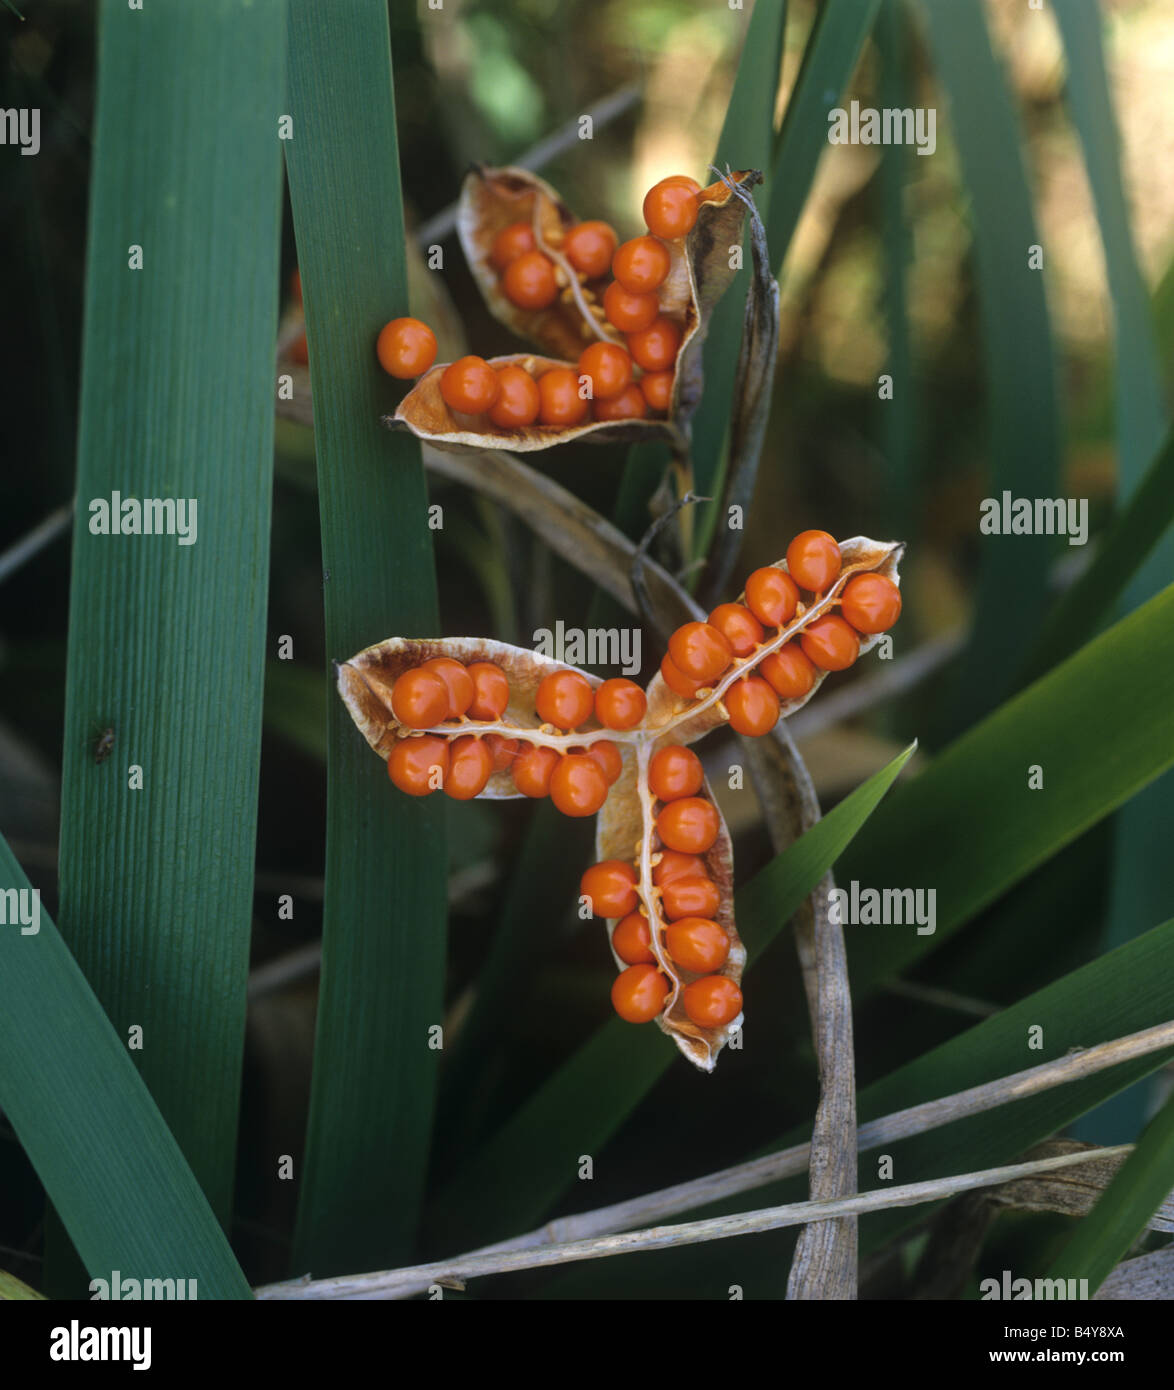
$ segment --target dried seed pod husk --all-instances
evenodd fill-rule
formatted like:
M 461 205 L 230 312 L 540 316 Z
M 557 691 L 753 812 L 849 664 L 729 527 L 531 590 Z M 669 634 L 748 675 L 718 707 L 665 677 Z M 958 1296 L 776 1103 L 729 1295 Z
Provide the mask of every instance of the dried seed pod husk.
M 533 452 L 583 438 L 591 442 L 621 443 L 673 435 L 672 427 L 664 420 L 593 421 L 589 418 L 574 426 L 543 425 L 538 423 L 523 427 L 503 428 L 495 425 L 487 414 L 472 416 L 452 411 L 440 393 L 440 380 L 448 363 L 435 364 L 411 389 L 387 424 L 406 429 L 438 449 L 482 452 L 499 448 L 513 452 Z M 554 368 L 578 369 L 576 363 L 530 354 L 513 354 L 486 359 L 492 367 L 519 366 L 536 378 Z
M 537 246 L 563 268 L 571 288 L 580 283 L 559 249 L 566 231 L 580 221 L 545 180 L 521 168 L 477 166 L 465 178 L 458 203 L 457 230 L 470 270 L 491 312 L 500 322 L 550 356 L 575 361 L 588 343 L 601 339 L 623 345 L 623 336 L 584 310 L 585 300 L 567 302 L 560 296 L 548 309 L 523 310 L 507 298 L 501 286 L 501 273 L 491 264 L 490 253 L 497 234 L 512 224 L 523 222 L 531 225 Z M 604 285 L 609 275 L 590 285 Z
M 708 693 L 689 701 L 671 690 L 658 671 L 649 684 L 646 727 L 672 733 L 673 739 L 687 745 L 694 742 L 728 719 L 720 699 L 721 693 L 741 675 L 753 670 L 766 656 L 800 635 L 811 622 L 826 614 L 836 612 L 843 589 L 853 576 L 864 573 L 880 573 L 900 586 L 898 567 L 905 546 L 899 542 L 882 542 L 856 536 L 839 543 L 843 569 L 831 589 L 808 607 L 802 602 L 792 622 L 767 639 L 751 657 L 735 660 Z M 780 718 L 786 718 L 801 708 L 814 696 L 829 672 L 818 670 L 812 689 L 800 698 L 780 701 Z M 860 635 L 859 651 L 862 656 L 883 640 L 885 634 Z M 774 562 L 772 567 L 788 572 L 785 559 Z M 744 602 L 744 593 L 738 596 L 738 602 Z
M 396 720 L 391 703 L 392 688 L 399 675 L 435 657 L 449 657 L 466 665 L 480 661 L 493 662 L 504 670 L 510 686 L 510 699 L 500 721 L 451 720 L 426 732 L 450 738 L 492 732 L 552 746 L 565 751 L 584 742 L 583 734 L 607 733 L 594 718 L 573 733 L 541 733 L 542 723 L 533 706 L 537 687 L 547 674 L 563 670 L 577 671 L 596 689 L 603 681 L 598 677 L 524 648 L 481 638 L 410 639 L 395 637 L 369 647 L 336 666 L 337 688 L 355 723 L 372 748 L 386 761 L 397 741 L 423 731 L 408 730 Z M 492 773 L 480 799 L 511 799 L 520 797 L 508 769 Z
M 648 786 L 648 765 L 654 752 L 678 740 L 669 737 L 624 748 L 624 768 L 597 818 L 596 861 L 616 859 L 634 863 L 638 874 L 637 892 L 651 922 L 663 923 L 659 907 L 659 891 L 653 883 L 653 862 L 660 852 L 655 826 L 656 803 Z M 702 1029 L 687 1016 L 680 996 L 685 986 L 700 977 L 679 967 L 665 952 L 658 931 L 652 931 L 653 949 L 659 965 L 671 983 L 671 991 L 656 1023 L 689 1061 L 703 1071 L 713 1072 L 720 1051 L 743 1024 L 741 1013 L 721 1028 Z M 717 840 L 703 857 L 708 875 L 717 885 L 721 905 L 714 917 L 731 942 L 728 958 L 718 973 L 740 984 L 747 956 L 735 926 L 733 910 L 733 860 L 731 835 L 707 780 L 699 793 L 713 804 L 720 820 Z M 625 962 L 612 950 L 618 971 L 625 969 Z M 608 921 L 609 943 L 618 922 Z
M 523 169 L 478 167 L 467 176 L 461 195 L 457 225 L 462 245 L 475 279 L 492 314 L 513 331 L 553 356 L 574 361 L 591 341 L 603 340 L 625 345 L 625 336 L 591 313 L 583 288 L 597 305 L 610 275 L 582 286 L 560 250 L 565 233 L 578 220 L 548 183 Z M 670 273 L 657 292 L 662 312 L 683 330 L 668 417 L 683 430 L 700 402 L 703 383 L 700 349 L 713 307 L 738 272 L 730 263 L 732 248 L 739 243 L 746 209 L 729 184 L 750 188 L 762 180 L 759 171 L 736 171 L 700 191 L 698 220 L 687 237 L 665 244 L 670 254 Z M 547 310 L 524 310 L 513 304 L 501 289 L 499 273 L 489 260 L 493 240 L 504 227 L 520 221 L 529 221 L 537 244 L 566 273 L 573 297 L 557 299 Z M 655 422 L 633 422 L 646 429 Z

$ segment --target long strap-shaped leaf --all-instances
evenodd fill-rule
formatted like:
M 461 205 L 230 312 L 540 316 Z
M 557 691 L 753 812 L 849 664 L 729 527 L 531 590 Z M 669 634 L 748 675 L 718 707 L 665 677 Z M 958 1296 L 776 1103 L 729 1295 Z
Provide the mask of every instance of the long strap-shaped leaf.
M 87 270 L 81 411 L 66 700 L 60 887 L 61 931 L 119 1032 L 141 1026 L 143 1044 L 133 1057 L 221 1221 L 229 1219 L 234 1168 L 251 918 L 260 743 L 273 439 L 273 339 L 277 318 L 280 187 L 279 139 L 284 43 L 280 0 L 214 0 L 200 5 L 168 0 L 135 11 L 112 0 L 102 8 Z M 127 534 L 139 498 L 184 505 L 188 514 L 157 512 L 174 534 Z M 95 761 L 96 741 L 105 729 L 107 758 Z
M 382 324 L 408 310 L 399 168 L 386 4 L 372 0 L 324 5 L 315 0 L 290 3 L 290 101 L 295 133 L 286 154 L 308 334 L 321 514 L 328 656 L 340 659 L 393 631 L 422 634 L 439 628 L 426 495 L 418 444 L 408 436 L 392 438 L 378 426 L 396 394 L 377 367 L 373 344 Z M 411 1245 L 427 1157 L 439 1052 L 430 1047 L 428 1028 L 441 1022 L 446 920 L 444 820 L 440 806 L 408 806 L 389 793 L 385 770 L 369 754 L 339 701 L 330 701 L 324 949 L 309 1127 L 293 1261 L 295 1272 L 339 1270 L 403 1256 Z
M 1080 138 L 1100 230 L 1115 323 L 1115 429 L 1118 459 L 1118 497 L 1132 511 L 1140 503 L 1148 507 L 1151 475 L 1144 471 L 1168 426 L 1169 414 L 1162 397 L 1161 374 L 1145 282 L 1136 259 L 1120 165 L 1118 136 L 1101 38 L 1102 14 L 1095 0 L 1073 0 L 1055 7 L 1068 67 L 1066 98 Z M 1174 817 L 1174 775 L 1166 775 L 1122 810 L 1115 824 L 1114 866 L 1104 943 L 1107 948 L 1130 938 L 1169 903 L 1173 882 L 1163 827 Z M 1123 612 L 1137 605 L 1169 581 L 1174 569 L 1174 533 L 1168 530 L 1126 589 Z M 1132 1135 L 1140 1122 L 1145 1097 L 1139 1092 L 1114 1103 L 1115 1114 L 1108 1127 L 1098 1126 L 1096 1132 Z
M 994 53 L 981 6 L 926 0 L 923 6 L 935 68 L 948 96 L 951 129 L 972 210 L 971 220 L 988 398 L 989 437 L 987 487 L 991 496 L 1056 497 L 1060 484 L 1058 398 L 1049 321 L 1041 270 L 1029 264 L 1029 249 L 1039 241 L 1020 145 L 1020 132 L 1004 77 Z M 1033 635 L 1042 616 L 1052 541 L 1048 536 L 983 536 L 973 630 L 958 671 L 954 703 L 941 725 L 951 737 L 996 706 L 1010 691 L 1021 645 Z
M 848 938 L 856 997 L 881 979 L 905 971 L 1033 869 L 1122 804 L 1174 762 L 1174 706 L 1168 694 L 1174 679 L 1174 586 L 1101 635 L 942 752 L 923 774 L 902 786 L 854 844 L 839 869 L 841 880 L 857 879 L 864 886 L 935 889 L 937 926 L 933 934 L 879 932 L 863 926 Z M 1085 757 L 1082 750 L 1095 735 L 1097 758 Z M 1040 769 L 1041 788 L 1028 785 L 1032 767 Z
M 195 1280 L 199 1298 L 249 1298 L 249 1288 L 207 1200 L 120 1038 L 48 915 L 26 895 L 20 921 L 9 911 L 0 932 L 0 1104 L 90 1274 L 107 1280 L 116 1268 L 130 1278 L 172 1277 Z M 34 890 L 5 843 L 0 838 L 0 893 L 31 895 Z

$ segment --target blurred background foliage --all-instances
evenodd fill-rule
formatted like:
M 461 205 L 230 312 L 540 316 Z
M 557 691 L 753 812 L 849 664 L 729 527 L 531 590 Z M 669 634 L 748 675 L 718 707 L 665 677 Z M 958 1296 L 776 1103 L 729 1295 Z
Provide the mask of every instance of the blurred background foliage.
M 851 145 L 826 149 L 781 273 L 782 319 L 776 393 L 738 575 L 780 556 L 793 533 L 810 526 L 908 541 L 897 655 L 955 636 L 970 621 L 981 544 L 975 520 L 990 470 L 987 392 L 970 210 L 951 123 L 918 13 L 887 3 L 843 99 L 937 107 L 937 155 Z M 581 217 L 605 217 L 625 236 L 637 234 L 642 191 L 670 171 L 702 176 L 717 144 L 744 34 L 745 14 L 695 0 L 462 0 L 437 9 L 389 6 L 408 238 L 446 210 L 471 162 L 509 163 L 613 92 L 639 90 L 622 115 L 565 147 L 542 171 Z M 325 819 L 325 662 L 322 585 L 312 434 L 278 421 L 268 632 L 293 635 L 297 665 L 272 661 L 267 672 L 251 991 L 233 1242 L 252 1283 L 286 1276 L 296 1191 L 270 1178 L 273 1152 L 302 1153 L 312 1055 Z M 70 500 L 73 482 L 95 55 L 95 6 L 46 0 L 21 23 L 1 11 L 0 107 L 40 106 L 43 144 L 38 159 L 5 158 L 0 206 L 5 457 L 0 486 L 0 551 Z M 611 969 L 600 927 L 576 920 L 573 884 L 590 857 L 591 828 L 527 804 L 450 805 L 448 1031 L 457 1031 L 501 923 L 525 921 L 533 947 L 509 1008 L 457 1087 L 442 1081 L 432 1192 L 606 1018 Z M 1109 521 L 1116 499 L 1113 315 L 1097 218 L 1065 88 L 1065 59 L 1055 19 L 1014 0 L 992 0 L 983 8 L 1011 91 L 1041 240 L 1060 397 L 1064 494 L 1088 498 L 1093 535 Z M 1112 826 L 1100 823 L 892 986 L 870 996 L 858 1012 L 857 1061 L 862 1086 L 1100 953 L 1112 883 Z M 782 949 L 773 961 L 772 1006 L 755 1013 L 752 1043 L 707 1080 L 678 1063 L 657 1083 L 654 1127 L 636 1117 L 619 1132 L 589 1191 L 571 1193 L 559 1210 L 605 1203 L 736 1161 L 812 1113 L 818 1090 L 798 973 Z M 0 607 L 0 829 L 54 911 L 69 565 L 64 536 L 2 581 Z M 1174 166 L 1174 18 L 1164 0 L 1104 0 L 1104 36 L 1135 247 L 1150 299 L 1167 400 L 1174 372 L 1174 182 L 1158 173 Z M 446 519 L 435 539 L 443 635 L 479 634 L 526 644 L 537 627 L 587 622 L 594 590 L 513 517 L 462 489 L 430 480 Z M 946 666 L 898 699 L 800 738 L 825 810 L 916 735 L 932 755 L 951 676 Z M 516 350 L 507 331 L 488 317 L 452 234 L 442 234 L 443 274 L 429 274 L 412 244 L 413 311 L 438 326 L 442 358 Z M 40 1187 L 7 1129 L 0 1129 L 0 1241 L 7 1269 L 36 1285 L 41 1237 Z M 607 516 L 615 512 L 623 452 L 574 446 L 537 457 L 537 465 Z M 1054 1248 L 1058 1217 L 1020 1215 L 999 1226 L 991 1263 L 1034 1268 Z M 726 798 L 741 883 L 771 856 L 750 796 Z M 789 4 L 777 114 L 780 119 L 816 15 L 813 0 Z M 1051 575 L 1058 591 L 1089 556 L 1057 538 Z M 871 1292 L 899 1291 L 912 1263 L 879 1265 Z M 895 404 L 878 401 L 877 377 L 904 354 Z M 710 768 L 726 768 L 734 748 L 715 737 L 703 749 Z M 282 298 L 297 257 L 286 206 Z M 298 898 L 296 921 L 277 922 L 274 901 L 283 892 Z M 503 1297 L 541 1289 L 541 1277 L 497 1285 Z M 609 1287 L 599 1265 L 582 1274 L 580 1291 Z M 871 673 L 866 669 L 834 680 L 823 698 Z M 1164 1088 L 1159 1079 L 1138 1104 L 1150 1111 Z M 660 656 L 646 635 L 645 677 Z M 1083 1138 L 1117 1138 L 1095 1123 Z

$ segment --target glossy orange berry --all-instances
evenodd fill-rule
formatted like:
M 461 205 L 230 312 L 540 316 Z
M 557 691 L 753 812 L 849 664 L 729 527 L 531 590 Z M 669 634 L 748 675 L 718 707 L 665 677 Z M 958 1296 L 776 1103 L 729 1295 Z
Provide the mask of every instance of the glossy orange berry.
M 671 921 L 691 917 L 710 918 L 717 912 L 720 905 L 720 895 L 718 887 L 712 879 L 699 875 L 685 875 L 665 884 L 662 889 L 661 907 L 664 917 Z M 715 965 L 703 966 L 687 965 L 689 969 L 701 971 L 716 969 L 723 962 L 719 961 Z
M 595 690 L 595 716 L 604 727 L 616 730 L 628 730 L 634 728 L 643 719 L 647 704 L 645 693 L 639 685 L 627 678 L 610 678 Z
M 747 579 L 745 589 L 745 601 L 752 614 L 764 625 L 777 628 L 784 626 L 793 618 L 798 604 L 799 592 L 795 580 L 784 571 L 771 567 L 764 567 L 754 571 Z
M 560 670 L 548 674 L 540 683 L 535 693 L 535 710 L 542 721 L 563 730 L 569 730 L 577 727 L 589 719 L 594 709 L 594 690 L 587 678 L 576 671 Z
M 594 407 L 594 419 L 601 421 L 610 421 L 643 418 L 647 412 L 647 404 L 638 384 L 632 383 L 618 395 L 608 400 L 596 400 Z
M 391 704 L 396 719 L 408 728 L 423 729 L 441 724 L 448 716 L 450 697 L 448 688 L 441 676 L 436 673 L 417 668 L 406 671 L 397 678 L 392 690 Z
M 729 716 L 730 727 L 737 733 L 751 737 L 759 737 L 770 731 L 778 720 L 780 710 L 778 696 L 766 680 L 756 676 L 751 676 L 735 681 L 725 694 L 724 700 Z
M 732 648 L 724 634 L 708 623 L 693 621 L 683 625 L 673 633 L 669 640 L 669 656 L 674 666 L 688 678 L 707 683 L 713 682 L 727 669 L 732 657 Z
M 789 700 L 801 698 L 811 690 L 819 673 L 797 641 L 790 641 L 761 661 L 756 668 L 781 698 Z
M 437 355 L 437 341 L 432 329 L 416 318 L 402 316 L 387 323 L 379 333 L 376 345 L 377 357 L 384 370 L 397 379 L 410 379 L 421 375 L 431 367 Z
M 607 798 L 609 784 L 603 770 L 597 761 L 584 753 L 568 753 L 560 758 L 552 774 L 550 782 L 550 796 L 555 807 L 563 814 L 572 817 L 582 817 L 596 814 Z
M 487 411 L 496 401 L 500 389 L 497 372 L 483 359 L 473 354 L 458 359 L 445 368 L 440 378 L 440 392 L 443 400 L 452 410 L 475 415 Z
M 668 249 L 662 242 L 651 236 L 640 236 L 620 245 L 613 258 L 611 268 L 614 278 L 625 290 L 639 294 L 654 292 L 666 279 L 672 266 Z
M 562 249 L 573 268 L 590 279 L 597 279 L 608 271 L 617 243 L 616 233 L 605 221 L 589 220 L 575 225 L 567 231 Z
M 657 751 L 650 760 L 648 771 L 648 786 L 657 800 L 665 802 L 696 795 L 701 789 L 704 778 L 702 765 L 697 755 L 687 748 L 679 745 L 671 745 Z
M 639 900 L 636 890 L 637 874 L 632 864 L 618 860 L 605 860 L 590 866 L 580 878 L 580 895 L 590 900 L 593 915 L 606 918 L 622 918 L 635 911 Z
M 636 294 L 624 289 L 617 281 L 613 281 L 603 294 L 603 307 L 608 321 L 621 332 L 628 333 L 645 329 L 657 318 L 659 311 L 659 300 L 655 294 Z
M 507 226 L 497 233 L 492 243 L 490 253 L 490 261 L 499 272 L 504 270 L 521 255 L 535 249 L 536 244 L 531 224 L 523 222 L 517 222 Z
M 657 816 L 657 830 L 665 847 L 688 854 L 705 854 L 716 841 L 720 826 L 717 810 L 712 803 L 698 797 L 673 800 L 664 805 Z
M 521 742 L 515 738 L 510 738 L 497 734 L 487 734 L 483 741 L 489 746 L 493 759 L 493 770 L 497 772 L 503 771 L 512 766 L 521 749 Z
M 675 176 L 659 182 L 650 189 L 643 200 L 643 216 L 650 233 L 665 240 L 674 240 L 685 236 L 692 230 L 698 215 L 698 203 L 696 192 L 682 176 Z
M 662 678 L 671 690 L 686 699 L 693 699 L 699 689 L 704 686 L 705 682 L 691 679 L 678 669 L 667 654 L 660 663 L 660 671 Z
M 448 741 L 438 736 L 427 735 L 419 738 L 404 738 L 395 744 L 388 759 L 388 771 L 390 779 L 397 788 L 412 796 L 427 796 L 446 780 L 449 769 L 450 755 Z
M 436 657 L 424 662 L 419 669 L 439 676 L 444 682 L 448 691 L 449 705 L 446 718 L 451 719 L 460 717 L 468 712 L 474 697 L 474 682 L 466 667 L 455 659 L 444 657 Z
M 616 954 L 628 965 L 655 963 L 656 958 L 651 947 L 651 937 L 649 921 L 637 911 L 623 918 L 616 926 L 611 937 L 611 945 Z
M 302 365 L 308 365 L 308 343 L 307 336 L 304 331 L 291 345 L 289 349 L 289 356 L 291 360 Z
M 673 382 L 675 374 L 672 369 L 662 371 L 646 372 L 642 377 L 639 384 L 649 409 L 658 412 L 666 412 L 670 409 Z
M 686 186 L 695 194 L 701 192 L 701 186 L 698 181 L 689 176 L 677 174 L 679 175 L 667 176 L 662 182 L 670 184 L 682 184 Z
M 619 778 L 623 766 L 621 752 L 617 745 L 609 740 L 596 740 L 585 748 L 587 755 L 595 760 L 603 771 L 609 787 Z
M 887 631 L 899 618 L 903 606 L 899 587 L 885 576 L 877 574 L 860 574 L 849 580 L 841 595 L 840 611 L 842 615 L 857 631 L 868 634 L 875 634 Z
M 537 382 L 540 398 L 539 421 L 545 425 L 570 426 L 578 424 L 586 417 L 590 403 L 580 395 L 579 373 L 570 368 L 555 368 L 542 373 Z
M 817 593 L 826 592 L 839 576 L 842 564 L 840 548 L 834 538 L 826 531 L 810 530 L 797 535 L 789 545 L 786 554 L 788 569 L 795 582 L 802 588 Z
M 672 850 L 663 850 L 657 865 L 653 868 L 653 883 L 658 886 L 663 886 L 683 877 L 707 877 L 707 869 L 704 859 L 698 855 L 683 853 Z
M 585 377 L 590 381 L 593 398 L 597 400 L 608 400 L 619 395 L 631 383 L 632 371 L 632 362 L 628 353 L 616 344 L 597 341 L 588 346 L 581 354 L 578 363 L 579 377 Z
M 558 289 L 554 262 L 542 252 L 536 249 L 524 252 L 508 264 L 502 279 L 502 286 L 507 297 L 517 307 L 532 311 L 544 310 L 557 299 Z
M 495 721 L 500 719 L 509 702 L 510 690 L 508 679 L 503 669 L 494 662 L 481 661 L 472 663 L 465 669 L 473 684 L 473 696 L 466 712 L 471 719 L 486 721 Z
M 660 315 L 648 328 L 627 334 L 628 349 L 634 361 L 645 371 L 653 372 L 666 370 L 672 367 L 676 359 L 681 339 L 681 329 L 671 319 Z
M 463 736 L 455 739 L 451 744 L 449 769 L 444 781 L 444 790 L 452 799 L 469 800 L 480 794 L 494 769 L 494 752 L 485 740 L 472 736 Z
M 515 787 L 522 795 L 533 798 L 542 798 L 549 795 L 552 776 L 560 756 L 553 748 L 531 745 L 523 748 L 513 760 L 512 775 Z
M 669 982 L 654 964 L 637 964 L 629 967 L 618 975 L 612 985 L 611 996 L 613 1007 L 621 1018 L 631 1023 L 644 1023 L 652 1021 L 660 1014 L 670 991 Z
M 763 640 L 764 632 L 761 623 L 746 606 L 736 603 L 727 603 L 718 606 L 709 615 L 708 622 L 725 636 L 736 657 L 748 657 Z
M 525 369 L 517 365 L 507 365 L 497 370 L 499 395 L 489 410 L 490 421 L 499 428 L 514 429 L 531 425 L 538 418 L 540 407 L 540 396 L 536 381 Z
M 682 991 L 682 1002 L 687 1015 L 698 1027 L 710 1029 L 722 1027 L 729 1023 L 741 1012 L 743 1004 L 742 992 L 734 981 L 724 976 L 710 974 L 694 981 Z
M 721 968 L 729 955 L 729 940 L 726 932 L 717 922 L 700 915 L 684 917 L 670 924 L 665 937 L 668 953 L 675 962 L 686 970 L 700 974 L 708 974 Z
M 835 671 L 846 669 L 854 663 L 859 653 L 859 636 L 853 627 L 838 615 L 827 615 L 816 620 L 803 631 L 801 638 L 802 649 L 814 665 L 824 670 Z

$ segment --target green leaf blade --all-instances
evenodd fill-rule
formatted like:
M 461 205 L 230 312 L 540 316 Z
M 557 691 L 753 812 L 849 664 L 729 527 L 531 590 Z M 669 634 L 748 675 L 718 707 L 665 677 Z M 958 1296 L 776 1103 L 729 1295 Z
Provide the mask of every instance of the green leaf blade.
M 276 328 L 280 213 L 280 158 L 276 121 L 283 89 L 284 38 L 279 0 L 222 0 L 196 7 L 167 0 L 140 13 L 112 3 L 102 7 L 89 233 L 65 726 L 59 913 L 63 935 L 119 1032 L 143 1028 L 138 1067 L 221 1221 L 230 1218 L 252 909 L 273 447 L 273 347 Z M 188 503 L 188 535 L 174 534 L 122 534 L 126 501 L 155 498 Z M 108 727 L 114 742 L 106 761 L 95 761 L 95 742 Z M 112 512 L 109 533 L 98 532 L 100 499 Z M 51 1226 L 48 1244 L 52 1272 L 59 1236 Z
M 132 1277 L 195 1278 L 200 1299 L 250 1298 L 250 1289 L 214 1213 L 127 1051 L 52 921 L 40 910 L 39 930 L 25 934 L 11 920 L 0 932 L 0 1103 L 90 1275 L 108 1279 L 115 1268 Z M 32 887 L 4 841 L 0 838 L 0 891 L 32 892 Z
M 307 321 L 321 513 L 328 655 L 338 661 L 387 636 L 434 636 L 439 628 L 425 482 L 416 441 L 381 430 L 377 419 L 391 409 L 395 391 L 376 365 L 374 341 L 385 321 L 409 311 L 387 10 L 376 0 L 327 7 L 305 0 L 289 4 L 290 99 L 296 132 L 285 153 Z M 309 1125 L 293 1258 L 294 1272 L 330 1273 L 386 1265 L 409 1257 L 429 1149 L 439 1051 L 429 1047 L 429 1028 L 442 1020 L 445 949 L 447 859 L 442 806 L 410 804 L 389 787 L 385 767 L 373 757 L 333 691 L 329 703 L 327 844 L 323 955 Z
M 1174 677 L 1174 586 L 1114 626 L 947 748 L 922 774 L 899 790 L 847 852 L 839 874 L 864 884 L 936 891 L 936 931 L 926 936 L 867 928 L 848 931 L 854 995 L 908 968 L 1035 867 L 1131 797 L 1174 762 L 1174 709 L 1167 695 Z M 1029 768 L 1043 768 L 1043 789 L 1029 789 Z M 1094 738 L 1099 756 L 1086 759 L 1080 750 Z

